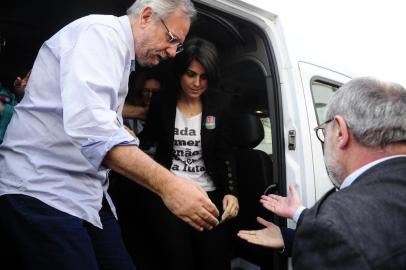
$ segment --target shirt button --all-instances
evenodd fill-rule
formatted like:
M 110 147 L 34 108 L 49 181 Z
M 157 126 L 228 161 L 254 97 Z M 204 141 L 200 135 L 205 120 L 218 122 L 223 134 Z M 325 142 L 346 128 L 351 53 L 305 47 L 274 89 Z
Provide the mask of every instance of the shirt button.
M 229 173 L 226 175 L 231 178 L 233 176 L 231 175 L 233 174 Z

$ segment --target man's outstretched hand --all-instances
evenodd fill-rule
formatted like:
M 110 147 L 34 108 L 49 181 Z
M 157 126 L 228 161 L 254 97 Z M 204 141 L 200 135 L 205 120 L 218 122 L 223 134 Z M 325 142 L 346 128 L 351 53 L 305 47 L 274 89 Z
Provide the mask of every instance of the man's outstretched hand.
M 207 194 L 196 182 L 179 177 L 175 175 L 153 160 L 146 154 L 136 146 L 130 146 L 120 145 L 112 148 L 108 153 L 104 159 L 103 164 L 107 167 L 112 169 L 154 192 L 160 196 L 170 211 L 196 229 L 200 231 L 205 229 L 210 230 L 219 223 L 218 219 L 219 211 L 209 198 Z
M 165 192 L 162 193 L 161 197 L 170 211 L 196 229 L 202 231 L 205 229 L 209 230 L 218 224 L 218 220 L 219 212 L 215 205 L 211 201 L 204 190 L 195 182 L 177 177 L 175 181 L 168 181 L 165 185 Z
M 301 199 L 300 201 L 299 195 L 293 185 L 289 185 L 289 193 L 287 197 L 280 196 L 275 194 L 262 195 L 260 201 L 265 208 L 277 215 L 286 218 L 292 219 L 295 212 L 298 208 L 302 206 Z
M 261 224 L 265 226 L 265 228 L 258 230 L 240 230 L 237 235 L 241 238 L 249 242 L 250 243 L 270 248 L 284 248 L 284 242 L 281 231 L 279 227 L 273 223 L 265 220 L 257 216 L 257 221 Z

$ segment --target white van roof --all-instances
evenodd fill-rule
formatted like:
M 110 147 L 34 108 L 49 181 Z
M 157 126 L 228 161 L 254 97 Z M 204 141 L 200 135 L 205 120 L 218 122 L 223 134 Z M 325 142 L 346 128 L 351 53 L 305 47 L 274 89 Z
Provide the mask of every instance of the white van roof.
M 402 68 L 406 61 L 406 37 L 403 33 L 406 26 L 401 5 L 401 1 L 392 0 L 384 1 L 365 0 L 353 1 L 349 0 L 335 1 L 312 0 L 302 1 L 271 0 L 267 1 L 259 0 L 245 0 L 232 2 L 243 2 L 264 10 L 268 16 L 275 17 L 280 21 L 290 56 L 299 61 L 304 61 L 332 69 L 350 76 L 364 76 L 368 75 L 396 81 L 406 86 L 406 79 Z

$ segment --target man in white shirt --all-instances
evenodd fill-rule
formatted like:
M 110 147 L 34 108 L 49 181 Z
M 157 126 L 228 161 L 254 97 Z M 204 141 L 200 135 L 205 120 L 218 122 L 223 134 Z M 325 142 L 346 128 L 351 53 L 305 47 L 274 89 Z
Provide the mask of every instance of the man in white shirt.
M 262 196 L 261 201 L 265 208 L 283 217 L 292 218 L 298 223 L 293 243 L 292 256 L 294 269 L 406 269 L 406 117 L 406 90 L 400 85 L 368 78 L 356 78 L 344 85 L 334 94 L 327 107 L 326 116 L 328 120 L 315 129 L 317 136 L 323 144 L 326 167 L 331 180 L 335 187 L 310 209 L 305 209 L 301 204 L 298 194 L 294 188 L 290 186 L 290 195 L 286 197 L 276 195 Z M 259 218 L 259 222 L 267 228 L 256 231 L 240 231 L 238 236 L 252 243 L 274 248 L 288 247 L 293 238 L 287 239 L 286 231 L 281 234 L 281 230 L 274 224 Z
M 135 65 L 152 66 L 167 58 L 172 58 L 182 50 L 182 44 L 190 28 L 191 19 L 196 12 L 190 0 L 138 0 L 129 8 L 126 16 L 91 15 L 74 21 L 62 29 L 42 45 L 34 64 L 24 98 L 16 109 L 0 149 L 0 232 L 14 241 L 19 259 L 25 269 L 135 269 L 123 246 L 115 216 L 115 210 L 107 191 L 108 186 L 107 169 L 113 169 L 158 194 L 172 212 L 198 230 L 210 229 L 217 224 L 218 211 L 201 188 L 193 182 L 177 177 L 152 160 L 138 148 L 138 139 L 130 135 L 124 128 L 121 114 L 128 89 L 128 78 Z

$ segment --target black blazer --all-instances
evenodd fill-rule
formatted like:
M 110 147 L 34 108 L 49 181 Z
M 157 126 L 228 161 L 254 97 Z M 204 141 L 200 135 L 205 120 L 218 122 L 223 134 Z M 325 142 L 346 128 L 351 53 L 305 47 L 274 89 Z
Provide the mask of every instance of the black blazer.
M 371 168 L 361 175 L 351 186 L 336 192 L 330 192 L 313 207 L 301 215 L 298 224 L 293 249 L 293 263 L 294 269 L 351 269 L 355 270 L 364 269 L 385 270 L 406 269 L 406 158 L 400 157 L 385 161 Z
M 214 89 L 207 89 L 202 96 L 202 113 L 201 134 L 202 154 L 206 169 L 216 186 L 217 190 L 221 191 L 225 194 L 231 194 L 236 195 L 237 191 L 235 162 L 232 147 L 231 124 L 232 111 L 230 98 L 225 94 Z M 147 116 L 145 126 L 139 137 L 141 141 L 141 148 L 148 148 L 152 144 L 156 144 L 157 148 L 154 159 L 165 167 L 169 169 L 172 163 L 173 155 L 174 131 L 177 101 L 177 95 L 171 91 L 166 91 L 153 96 Z M 206 122 L 207 116 L 215 116 L 215 129 L 210 129 L 206 128 Z

